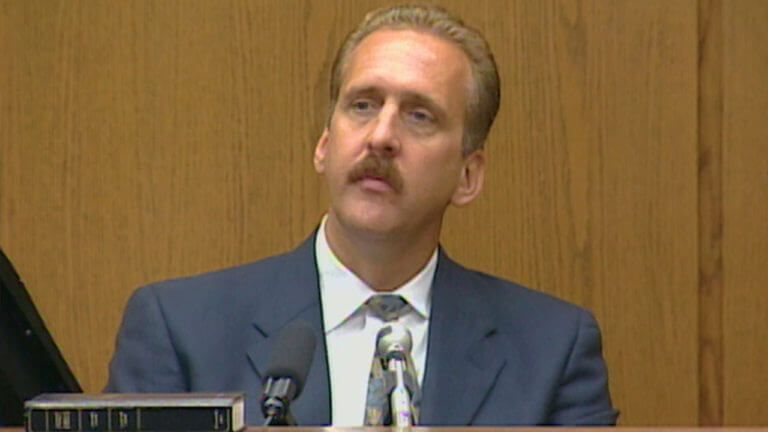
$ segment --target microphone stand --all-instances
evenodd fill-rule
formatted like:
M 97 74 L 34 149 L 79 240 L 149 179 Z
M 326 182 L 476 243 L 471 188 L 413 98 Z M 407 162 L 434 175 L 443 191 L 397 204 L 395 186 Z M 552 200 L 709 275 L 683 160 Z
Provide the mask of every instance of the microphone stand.
M 405 376 L 406 362 L 402 359 L 393 358 L 389 360 L 387 369 L 395 375 L 395 384 L 390 394 L 390 405 L 392 424 L 399 428 L 408 427 L 414 424 L 413 414 L 411 408 L 411 397 L 405 382 Z
M 295 420 L 288 410 L 284 415 L 280 416 L 271 416 L 267 417 L 263 426 L 298 426 Z
M 388 324 L 377 333 L 376 350 L 382 361 L 382 366 L 387 379 L 390 424 L 399 428 L 405 428 L 416 425 L 418 421 L 418 411 L 414 409 L 412 402 L 419 399 L 419 391 L 418 384 L 415 379 L 415 371 L 410 354 L 412 339 L 410 332 L 404 326 L 397 324 Z

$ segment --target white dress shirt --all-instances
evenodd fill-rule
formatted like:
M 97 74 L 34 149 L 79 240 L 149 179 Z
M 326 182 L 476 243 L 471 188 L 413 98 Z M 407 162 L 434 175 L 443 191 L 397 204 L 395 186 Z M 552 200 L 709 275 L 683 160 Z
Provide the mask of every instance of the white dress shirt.
M 332 420 L 333 426 L 348 427 L 363 426 L 368 379 L 373 358 L 376 335 L 385 324 L 363 305 L 369 298 L 379 293 L 375 291 L 339 261 L 327 243 L 324 217 L 316 238 L 315 247 L 329 368 Z M 437 263 L 437 248 L 423 269 L 411 279 L 391 293 L 401 295 L 411 305 L 412 310 L 397 320 L 411 331 L 413 340 L 412 355 L 419 383 L 422 384 L 427 350 L 431 287 Z

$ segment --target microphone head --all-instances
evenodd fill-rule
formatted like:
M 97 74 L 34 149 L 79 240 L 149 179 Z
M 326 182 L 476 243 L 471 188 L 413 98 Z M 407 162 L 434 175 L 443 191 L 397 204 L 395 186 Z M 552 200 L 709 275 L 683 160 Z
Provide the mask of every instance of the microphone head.
M 316 342 L 314 332 L 308 324 L 302 321 L 295 321 L 287 325 L 280 333 L 270 358 L 270 363 L 263 377 L 265 382 L 269 378 L 277 379 L 282 378 L 290 378 L 295 382 L 296 392 L 291 398 L 298 397 L 302 390 L 312 362 Z
M 378 333 L 376 340 L 377 353 L 380 357 L 388 359 L 394 357 L 404 357 L 410 355 L 412 344 L 412 337 L 410 331 L 405 327 L 396 323 L 385 325 Z

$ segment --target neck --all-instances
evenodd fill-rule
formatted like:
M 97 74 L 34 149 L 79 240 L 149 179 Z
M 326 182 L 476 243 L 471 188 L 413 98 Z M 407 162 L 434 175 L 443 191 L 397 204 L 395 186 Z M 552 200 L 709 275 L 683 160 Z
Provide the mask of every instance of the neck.
M 325 233 L 330 249 L 343 264 L 374 290 L 381 292 L 393 291 L 415 276 L 427 263 L 438 244 L 440 228 L 439 224 L 431 229 L 423 230 L 415 234 L 403 234 L 399 235 L 362 233 L 344 226 L 336 218 L 329 214 L 325 226 Z

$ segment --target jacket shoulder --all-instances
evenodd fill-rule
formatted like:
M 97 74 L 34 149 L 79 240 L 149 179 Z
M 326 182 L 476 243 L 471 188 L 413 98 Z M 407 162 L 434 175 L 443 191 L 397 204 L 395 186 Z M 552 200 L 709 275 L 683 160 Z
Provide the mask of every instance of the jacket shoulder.
M 533 318 L 537 321 L 562 322 L 563 319 L 578 321 L 584 313 L 591 316 L 591 312 L 583 307 L 545 292 L 531 288 L 510 280 L 479 271 L 466 268 L 453 262 L 455 266 L 456 278 L 463 281 L 462 285 L 473 297 L 477 298 L 503 322 L 522 316 L 528 323 Z
M 256 261 L 214 271 L 156 282 L 138 288 L 133 294 L 129 303 L 143 303 L 149 301 L 157 302 L 167 318 L 171 320 L 174 316 L 183 317 L 202 317 L 212 314 L 226 314 L 235 315 L 241 312 L 246 313 L 254 308 L 256 303 L 272 302 L 277 301 L 281 293 L 280 287 L 286 284 L 285 280 L 300 268 L 309 268 L 314 265 L 312 253 L 308 256 L 300 249 L 272 256 Z

